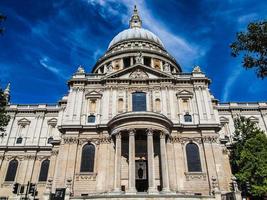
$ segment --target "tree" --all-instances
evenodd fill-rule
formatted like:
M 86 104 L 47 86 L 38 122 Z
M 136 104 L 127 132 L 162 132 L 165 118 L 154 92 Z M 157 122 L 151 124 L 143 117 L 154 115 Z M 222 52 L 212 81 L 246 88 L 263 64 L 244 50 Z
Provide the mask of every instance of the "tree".
M 6 16 L 4 16 L 4 15 L 0 13 L 0 23 L 5 20 L 6 20 Z M 0 34 L 4 34 L 3 33 L 5 29 L 1 27 L 0 28 Z
M 257 76 L 261 78 L 265 78 L 267 75 L 267 20 L 262 22 L 250 23 L 247 28 L 247 32 L 238 32 L 236 36 L 236 41 L 231 44 L 230 46 L 232 50 L 232 56 L 236 57 L 241 53 L 243 56 L 243 65 L 246 69 L 255 68 L 256 68 L 256 72 Z
M 2 89 L 0 87 L 0 132 L 4 132 L 5 131 L 5 127 L 7 126 L 10 119 L 10 118 L 7 114 L 5 109 L 8 102 L 7 96 L 6 95 Z
M 258 199 L 263 198 L 267 193 L 267 138 L 265 134 L 262 130 L 257 127 L 256 123 L 251 121 L 244 117 L 239 117 L 234 120 L 235 130 L 233 140 L 232 149 L 230 159 L 233 174 L 235 175 L 239 184 L 243 190 L 245 187 L 247 193 Z M 250 188 L 247 187 L 250 186 Z

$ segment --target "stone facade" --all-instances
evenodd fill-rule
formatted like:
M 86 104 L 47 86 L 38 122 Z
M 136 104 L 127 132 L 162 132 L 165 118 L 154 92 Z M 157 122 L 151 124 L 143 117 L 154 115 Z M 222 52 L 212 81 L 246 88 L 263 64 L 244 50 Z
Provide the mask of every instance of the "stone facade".
M 0 138 L 0 197 L 20 198 L 20 195 L 12 194 L 12 186 L 15 182 L 25 185 L 29 182 L 37 184 L 38 193 L 37 198 L 48 199 L 50 193 L 55 193 L 57 188 L 66 188 L 66 198 L 77 199 L 83 198 L 114 199 L 136 198 L 143 199 L 220 199 L 222 194 L 229 193 L 232 177 L 229 161 L 227 146 L 231 141 L 231 135 L 234 131 L 233 118 L 237 115 L 243 115 L 258 122 L 259 127 L 266 131 L 267 117 L 267 103 L 219 103 L 212 95 L 209 90 L 210 79 L 197 67 L 190 73 L 182 73 L 180 65 L 172 58 L 156 38 L 134 34 L 135 29 L 142 33 L 140 18 L 135 8 L 127 38 L 113 41 L 106 53 L 98 60 L 91 73 L 86 73 L 81 66 L 68 82 L 69 88 L 68 95 L 63 97 L 57 105 L 9 105 L 7 109 L 11 119 L 5 131 Z M 82 154 L 84 146 L 89 143 L 94 146 L 94 157 L 93 172 L 81 172 Z M 199 151 L 200 171 L 189 171 L 186 148 L 187 144 L 195 144 Z M 145 93 L 145 111 L 135 111 L 133 95 L 137 92 Z M 6 181 L 5 178 L 9 164 L 14 158 L 19 162 L 14 181 Z M 47 181 L 39 181 L 39 176 L 42 163 L 46 159 L 50 160 Z M 144 164 L 146 183 L 138 184 L 138 161 L 142 161 L 140 166 Z M 146 189 L 139 189 L 145 185 Z M 23 140 L 18 143 L 18 138 Z

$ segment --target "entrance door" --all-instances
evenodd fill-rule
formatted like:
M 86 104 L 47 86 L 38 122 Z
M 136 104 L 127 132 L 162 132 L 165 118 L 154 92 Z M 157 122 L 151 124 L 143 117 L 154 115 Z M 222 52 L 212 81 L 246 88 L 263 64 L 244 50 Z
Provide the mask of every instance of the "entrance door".
M 148 180 L 147 165 L 147 161 L 145 160 L 138 160 L 134 163 L 136 163 L 136 171 L 135 175 L 136 179 L 136 186 L 137 192 L 146 192 L 148 189 Z

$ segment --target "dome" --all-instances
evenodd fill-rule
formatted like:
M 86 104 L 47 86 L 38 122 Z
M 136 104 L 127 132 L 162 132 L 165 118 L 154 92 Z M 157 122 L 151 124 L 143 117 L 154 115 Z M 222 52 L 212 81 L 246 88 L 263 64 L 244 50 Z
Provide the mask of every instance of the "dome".
M 162 42 L 159 38 L 158 36 L 157 36 L 153 33 L 146 29 L 137 27 L 132 27 L 134 28 L 130 28 L 123 31 L 118 34 L 113 38 L 108 47 L 109 48 L 116 44 L 126 40 L 132 40 L 130 39 L 141 40 L 147 40 L 155 43 L 163 47 L 164 47 L 163 43 Z

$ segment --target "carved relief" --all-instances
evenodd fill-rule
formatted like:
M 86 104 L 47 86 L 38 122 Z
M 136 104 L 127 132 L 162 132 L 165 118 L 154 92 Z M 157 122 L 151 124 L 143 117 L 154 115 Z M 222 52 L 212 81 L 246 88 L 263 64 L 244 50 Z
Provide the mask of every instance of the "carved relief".
M 170 139 L 172 143 L 180 143 L 185 144 L 187 142 L 195 142 L 199 144 L 200 144 L 202 143 L 201 138 L 202 137 L 195 137 L 191 138 L 189 137 L 185 137 L 173 136 L 175 137 L 171 137 Z
M 99 145 L 100 141 L 100 139 L 99 138 L 79 138 L 78 140 L 78 144 L 81 145 L 85 143 L 91 143 L 89 142 L 96 144 L 97 145 Z
M 110 136 L 102 136 L 102 138 L 101 136 L 99 140 L 100 144 L 107 144 L 111 143 L 112 140 Z
M 204 136 L 203 138 L 203 142 L 208 143 L 219 143 L 218 137 L 216 136 Z
M 90 174 L 92 173 L 88 174 L 77 174 L 75 175 L 76 181 L 91 180 L 95 181 L 96 179 L 97 174 L 95 173 Z
M 63 140 L 64 144 L 71 144 L 78 143 L 78 138 L 76 137 L 64 137 Z
M 149 78 L 147 74 L 143 70 L 139 69 L 138 69 L 134 71 L 130 74 L 131 75 L 128 77 L 132 78 L 137 79 L 145 79 Z
M 57 156 L 59 152 L 59 150 L 52 150 L 51 152 L 51 156 Z
M 188 181 L 197 180 L 203 180 L 205 181 L 207 177 L 206 173 L 192 172 L 186 172 L 184 173 L 186 177 L 187 182 Z

